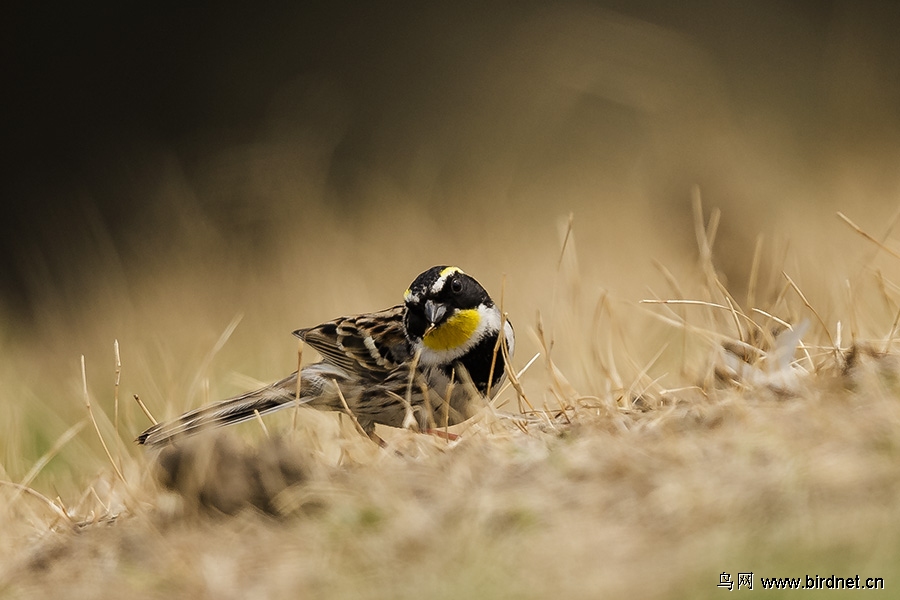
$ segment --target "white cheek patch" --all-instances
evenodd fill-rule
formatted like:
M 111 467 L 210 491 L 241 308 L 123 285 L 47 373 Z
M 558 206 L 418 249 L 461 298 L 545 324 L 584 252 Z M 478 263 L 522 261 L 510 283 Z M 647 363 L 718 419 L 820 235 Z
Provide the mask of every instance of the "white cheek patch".
M 510 358 L 514 355 L 515 342 L 515 338 L 513 328 L 508 320 L 505 324 L 505 332 L 506 340 L 508 351 Z

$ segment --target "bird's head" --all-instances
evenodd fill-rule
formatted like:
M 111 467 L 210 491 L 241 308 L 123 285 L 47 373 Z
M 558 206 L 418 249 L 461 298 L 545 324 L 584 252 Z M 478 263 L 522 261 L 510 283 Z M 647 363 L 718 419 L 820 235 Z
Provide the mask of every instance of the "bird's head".
M 473 278 L 455 266 L 435 266 L 419 275 L 405 292 L 404 299 L 406 307 L 405 324 L 407 336 L 415 349 L 421 351 L 421 360 L 426 364 L 444 363 L 457 359 L 486 336 L 499 331 L 501 320 L 500 312 L 485 289 Z

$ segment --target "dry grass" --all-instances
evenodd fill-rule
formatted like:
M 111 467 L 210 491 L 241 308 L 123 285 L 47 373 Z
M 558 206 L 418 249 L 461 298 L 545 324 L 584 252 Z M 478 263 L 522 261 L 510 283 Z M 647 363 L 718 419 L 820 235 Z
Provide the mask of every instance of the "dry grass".
M 4 420 L 0 591 L 4 597 L 157 597 L 437 597 L 522 598 L 619 596 L 662 598 L 713 596 L 721 571 L 775 575 L 834 574 L 884 577 L 889 588 L 900 574 L 899 458 L 900 452 L 900 358 L 895 341 L 899 300 L 893 258 L 874 255 L 880 233 L 841 242 L 850 260 L 821 270 L 814 245 L 793 250 L 782 262 L 753 256 L 746 301 L 731 293 L 714 265 L 717 213 L 704 215 L 697 196 L 693 210 L 700 263 L 686 256 L 661 268 L 667 291 L 645 291 L 646 303 L 595 286 L 578 265 L 571 219 L 560 227 L 560 255 L 549 248 L 528 274 L 510 275 L 503 299 L 519 333 L 518 369 L 538 351 L 541 357 L 520 379 L 527 404 L 510 387 L 475 419 L 457 427 L 458 442 L 391 429 L 385 451 L 358 434 L 349 420 L 308 410 L 266 417 L 265 431 L 254 421 L 158 457 L 144 453 L 129 441 L 148 423 L 137 405 L 124 400 L 137 392 L 159 419 L 191 405 L 252 386 L 253 380 L 222 376 L 229 362 L 264 381 L 292 369 L 290 342 L 271 344 L 271 334 L 327 317 L 324 306 L 347 312 L 386 305 L 416 270 L 395 265 L 370 292 L 353 272 L 337 277 L 346 256 L 332 262 L 335 276 L 324 283 L 309 269 L 293 280 L 278 277 L 278 266 L 236 282 L 250 324 L 216 333 L 214 323 L 228 323 L 228 306 L 171 314 L 193 271 L 176 266 L 140 289 L 117 290 L 110 305 L 122 321 L 114 354 L 112 337 L 89 346 L 83 378 L 76 348 L 31 349 L 3 365 Z M 280 280 L 288 297 L 310 298 L 315 290 L 334 290 L 300 314 L 257 295 Z M 462 263 L 496 292 L 504 266 Z M 69 366 L 42 384 L 34 383 L 61 355 Z M 163 307 L 143 300 L 175 294 Z
M 17 126 L 28 147 L 5 144 L 35 166 L 18 175 L 4 203 L 36 218 L 11 246 L 21 293 L 0 295 L 0 598 L 722 598 L 718 574 L 883 576 L 889 595 L 900 580 L 900 255 L 896 227 L 900 133 L 897 42 L 891 3 L 702 3 L 680 10 L 667 3 L 513 2 L 312 7 L 294 3 L 251 11 L 187 11 L 188 20 L 144 19 L 145 35 L 133 34 L 127 11 L 62 20 L 59 40 L 40 14 L 36 36 L 12 36 L 33 60 L 13 68 L 14 97 L 38 111 Z M 435 264 L 458 264 L 501 298 L 517 332 L 516 370 L 540 358 L 482 414 L 455 428 L 459 441 L 379 429 L 389 448 L 378 448 L 337 415 L 287 409 L 157 457 L 132 443 L 149 422 L 277 380 L 297 367 L 297 343 L 289 332 L 333 317 L 392 306 L 416 274 Z M 119 53 L 116 39 L 141 48 Z M 7 315 L 6 297 L 23 301 Z

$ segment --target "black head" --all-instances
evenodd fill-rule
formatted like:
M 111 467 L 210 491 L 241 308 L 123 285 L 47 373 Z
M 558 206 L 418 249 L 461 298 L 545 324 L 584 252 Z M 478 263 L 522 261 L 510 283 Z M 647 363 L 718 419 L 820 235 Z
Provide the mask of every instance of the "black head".
M 493 302 L 485 289 L 473 278 L 457 267 L 449 266 L 435 266 L 420 274 L 412 283 L 404 295 L 407 310 L 405 322 L 408 336 L 413 340 L 421 338 L 453 317 L 457 317 L 458 326 L 462 327 L 472 319 L 477 326 L 478 315 L 469 313 L 482 307 L 486 308 L 493 307 Z

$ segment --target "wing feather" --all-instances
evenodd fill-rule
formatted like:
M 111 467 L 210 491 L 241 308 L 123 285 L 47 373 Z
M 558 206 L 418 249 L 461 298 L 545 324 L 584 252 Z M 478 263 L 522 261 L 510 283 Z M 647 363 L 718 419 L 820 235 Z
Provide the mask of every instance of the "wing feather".
M 410 347 L 404 331 L 403 318 L 405 306 L 398 305 L 382 311 L 338 318 L 311 328 L 298 330 L 293 333 L 320 353 L 324 361 L 362 378 L 372 381 L 380 381 L 410 357 Z

